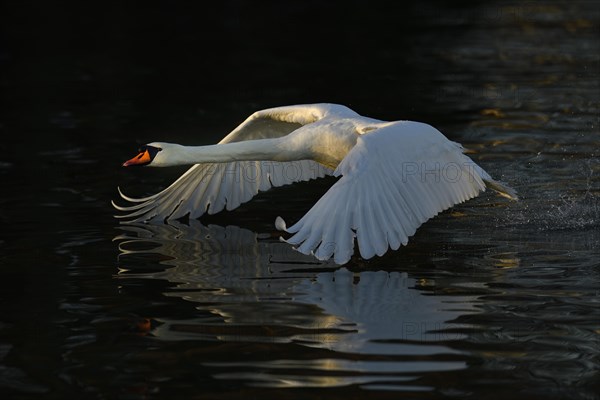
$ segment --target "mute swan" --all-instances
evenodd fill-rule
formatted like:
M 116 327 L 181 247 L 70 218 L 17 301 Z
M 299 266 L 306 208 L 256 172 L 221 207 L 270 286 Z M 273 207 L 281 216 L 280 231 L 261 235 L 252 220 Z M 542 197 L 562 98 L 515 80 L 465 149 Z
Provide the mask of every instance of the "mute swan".
M 186 216 L 196 219 L 205 213 L 214 214 L 225 208 L 230 210 L 249 200 L 259 192 L 270 188 L 330 175 L 342 176 L 297 223 L 288 227 L 280 216 L 275 221 L 276 229 L 293 234 L 287 241 L 303 253 L 312 254 L 322 261 L 333 257 L 336 264 L 345 264 L 352 256 L 356 237 L 361 257 L 365 259 L 384 254 L 389 247 L 395 250 L 404 245 L 420 225 L 443 210 L 476 196 L 488 186 L 504 196 L 516 200 L 516 192 L 493 179 L 461 151 L 463 146 L 451 141 L 430 125 L 409 121 L 386 122 L 361 116 L 345 106 L 330 104 L 316 104 L 279 107 L 255 112 L 216 145 L 192 147 L 160 142 L 149 143 L 141 148 L 139 155 L 125 162 L 124 166 L 160 166 L 194 165 L 168 188 L 152 196 L 132 199 L 118 190 L 123 200 L 133 204 L 126 206 L 113 205 L 117 210 L 127 213 L 116 217 L 131 222 L 177 219 Z

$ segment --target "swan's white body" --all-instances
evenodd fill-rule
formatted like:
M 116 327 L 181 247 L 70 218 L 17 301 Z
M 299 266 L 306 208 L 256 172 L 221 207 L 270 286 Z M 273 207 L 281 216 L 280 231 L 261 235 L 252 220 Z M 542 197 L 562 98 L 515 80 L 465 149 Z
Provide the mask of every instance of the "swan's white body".
M 408 121 L 385 122 L 361 116 L 346 107 L 332 104 L 317 104 L 281 107 L 256 112 L 216 145 L 192 147 L 157 142 L 147 145 L 159 150 L 148 166 L 194 165 L 172 185 L 156 195 L 138 199 L 120 195 L 134 205 L 115 208 L 128 213 L 119 217 L 131 221 L 164 220 L 184 217 L 197 218 L 206 212 L 213 214 L 225 208 L 230 210 L 249 200 L 261 190 L 329 175 L 342 176 L 299 222 L 288 228 L 280 217 L 276 222 L 277 228 L 295 234 L 286 240 L 303 253 L 312 253 L 322 261 L 333 257 L 337 264 L 347 263 L 354 251 L 354 237 L 358 242 L 361 256 L 366 259 L 385 253 L 389 247 L 395 250 L 412 236 L 420 225 L 443 210 L 477 196 L 487 185 L 509 198 L 516 198 L 514 191 L 498 183 L 463 153 L 460 145 L 450 141 L 436 129 L 426 124 Z

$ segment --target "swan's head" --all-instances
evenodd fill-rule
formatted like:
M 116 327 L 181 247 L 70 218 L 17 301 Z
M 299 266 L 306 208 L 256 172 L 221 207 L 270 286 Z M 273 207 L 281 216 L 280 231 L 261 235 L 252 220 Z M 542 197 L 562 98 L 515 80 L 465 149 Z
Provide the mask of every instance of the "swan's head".
M 159 142 L 153 142 L 140 147 L 138 155 L 131 159 L 123 163 L 123 166 L 148 166 L 159 167 L 177 165 L 177 157 L 182 146 L 175 144 Z

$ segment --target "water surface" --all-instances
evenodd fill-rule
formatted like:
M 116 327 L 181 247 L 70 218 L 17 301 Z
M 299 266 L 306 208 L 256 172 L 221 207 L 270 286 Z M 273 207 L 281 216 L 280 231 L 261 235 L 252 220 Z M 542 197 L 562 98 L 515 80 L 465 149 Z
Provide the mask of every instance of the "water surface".
M 81 10 L 9 10 L 6 23 L 9 40 L 1 59 L 6 68 L 2 86 L 7 102 L 2 114 L 0 174 L 3 178 L 0 299 L 0 390 L 5 398 L 299 398 L 537 398 L 598 398 L 600 361 L 600 248 L 599 19 L 597 2 L 484 3 L 454 9 L 441 3 L 407 5 L 403 10 L 353 3 L 347 21 L 366 26 L 360 33 L 343 23 L 317 19 L 305 39 L 313 42 L 323 34 L 339 44 L 337 53 L 317 44 L 300 53 L 280 47 L 304 25 L 296 21 L 312 14 L 311 2 L 276 11 L 251 9 L 235 1 L 211 14 L 174 8 L 102 9 L 92 16 Z M 239 209 L 195 221 L 119 226 L 109 205 L 118 184 L 132 194 L 152 193 L 169 184 L 182 170 L 123 170 L 119 166 L 139 144 L 161 139 L 189 144 L 213 143 L 258 107 L 317 101 L 341 102 L 372 118 L 426 120 L 470 149 L 470 156 L 496 177 L 514 186 L 522 199 L 516 204 L 488 193 L 439 215 L 421 228 L 405 248 L 368 261 L 355 256 L 344 268 L 299 254 L 280 241 L 272 223 L 278 214 L 290 221 L 300 218 L 335 180 L 328 179 L 267 191 Z M 323 16 L 335 15 L 335 6 L 323 6 Z M 73 22 L 72 16 L 89 15 L 87 22 Z

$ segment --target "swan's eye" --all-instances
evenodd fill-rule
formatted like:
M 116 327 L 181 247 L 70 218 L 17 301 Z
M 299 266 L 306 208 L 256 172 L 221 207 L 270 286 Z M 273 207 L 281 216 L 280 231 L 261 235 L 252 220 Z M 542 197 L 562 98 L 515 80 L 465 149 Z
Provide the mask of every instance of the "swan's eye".
M 148 152 L 153 160 L 154 156 L 155 157 L 158 152 L 162 151 L 162 148 L 160 148 L 152 146 L 144 146 L 143 150 Z

